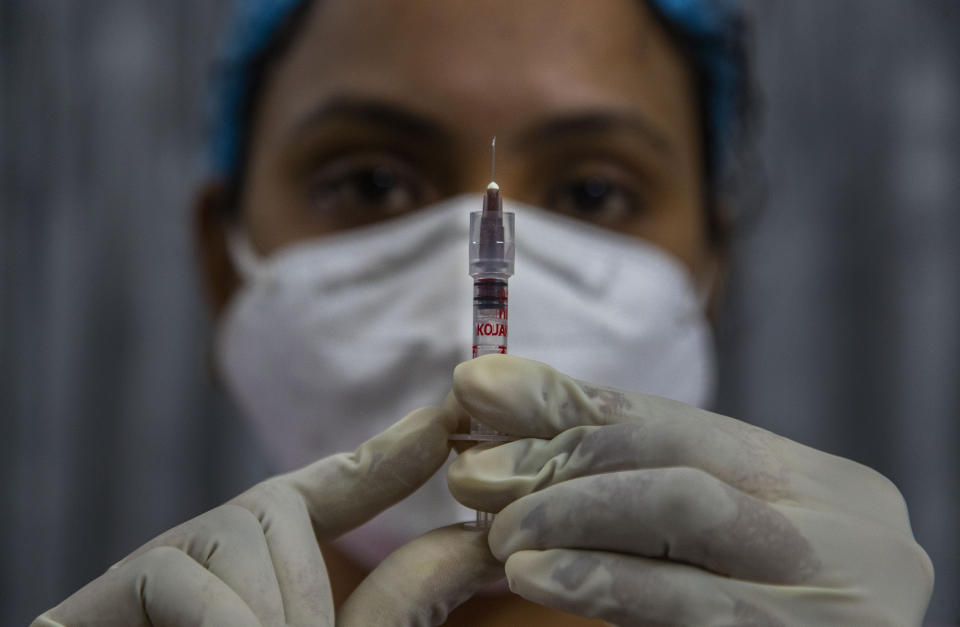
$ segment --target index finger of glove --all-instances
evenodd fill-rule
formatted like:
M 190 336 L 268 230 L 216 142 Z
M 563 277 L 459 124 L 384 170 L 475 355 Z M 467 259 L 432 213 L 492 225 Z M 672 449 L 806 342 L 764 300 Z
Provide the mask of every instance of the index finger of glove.
M 543 363 L 500 354 L 480 357 L 460 364 L 455 368 L 453 391 L 457 401 L 471 416 L 502 432 L 523 437 L 551 438 L 570 428 L 580 426 L 599 426 L 631 422 L 675 424 L 692 427 L 730 428 L 743 423 L 666 398 L 628 392 L 576 380 Z
M 558 480 L 617 470 L 667 466 L 687 466 L 700 468 L 755 496 L 774 497 L 781 491 L 782 450 L 787 441 L 752 425 L 665 398 L 622 391 L 575 380 L 544 364 L 507 355 L 490 355 L 462 363 L 455 369 L 453 390 L 458 402 L 471 416 L 501 432 L 523 437 L 554 438 L 551 442 L 524 441 L 467 452 L 455 465 L 464 477 L 482 475 L 504 487 L 507 477 L 493 476 L 506 473 L 517 496 Z
M 452 412 L 439 408 L 424 408 L 410 413 L 387 430 L 362 444 L 353 452 L 333 455 L 279 478 L 302 494 L 317 536 L 322 541 L 332 539 L 361 524 L 414 492 L 442 466 L 450 452 L 449 435 L 457 429 L 457 418 Z

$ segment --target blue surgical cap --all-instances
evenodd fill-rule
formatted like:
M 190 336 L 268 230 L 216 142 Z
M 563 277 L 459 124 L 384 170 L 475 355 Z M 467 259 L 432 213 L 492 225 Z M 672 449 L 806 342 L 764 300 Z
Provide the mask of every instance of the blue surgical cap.
M 707 130 L 711 135 L 712 167 L 716 169 L 723 167 L 732 150 L 741 125 L 740 112 L 743 72 L 739 43 L 741 17 L 738 0 L 647 0 L 685 45 L 705 85 L 703 96 L 707 101 Z M 254 65 L 271 44 L 292 13 L 311 0 L 236 0 L 232 23 L 217 61 L 212 102 L 211 166 L 214 175 L 227 179 L 236 175 L 241 165 L 244 135 L 252 99 L 251 86 L 254 79 Z

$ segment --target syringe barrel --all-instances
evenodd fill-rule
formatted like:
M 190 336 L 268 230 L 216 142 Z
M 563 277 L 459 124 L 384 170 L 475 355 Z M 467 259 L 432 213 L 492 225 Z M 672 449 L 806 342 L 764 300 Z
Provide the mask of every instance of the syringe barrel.
M 514 232 L 515 222 L 515 214 L 511 212 L 495 211 L 477 211 L 470 213 L 469 275 L 476 278 L 506 279 L 514 274 L 515 254 Z
M 506 279 L 477 278 L 474 283 L 473 312 L 473 349 L 472 354 L 474 358 L 489 354 L 506 354 L 508 338 L 508 283 Z

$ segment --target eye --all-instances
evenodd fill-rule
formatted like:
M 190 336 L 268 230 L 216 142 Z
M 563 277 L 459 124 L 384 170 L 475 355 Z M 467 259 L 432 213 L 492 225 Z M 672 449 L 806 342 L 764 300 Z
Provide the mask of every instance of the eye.
M 332 217 L 341 217 L 347 221 L 360 223 L 401 214 L 419 207 L 430 201 L 435 194 L 423 176 L 419 174 L 416 168 L 400 159 L 388 156 L 359 155 L 337 158 L 321 165 L 311 177 L 308 194 L 311 208 Z
M 638 214 L 643 210 L 639 192 L 634 185 L 620 181 L 612 176 L 600 174 L 590 174 L 573 177 L 553 186 L 547 194 L 547 206 L 555 211 L 604 225 L 614 225 Z

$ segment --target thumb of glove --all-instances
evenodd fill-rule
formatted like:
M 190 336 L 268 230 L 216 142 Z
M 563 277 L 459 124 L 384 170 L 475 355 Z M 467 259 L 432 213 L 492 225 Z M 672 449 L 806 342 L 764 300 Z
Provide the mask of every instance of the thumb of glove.
M 422 627 L 431 627 L 442 624 L 453 609 L 468 599 L 481 588 L 504 577 L 503 565 L 494 558 L 488 547 L 487 533 L 463 528 L 462 523 L 436 529 L 406 544 L 387 557 L 360 585 L 347 600 L 338 612 L 337 625 L 348 627 L 370 627 L 401 624 Z

